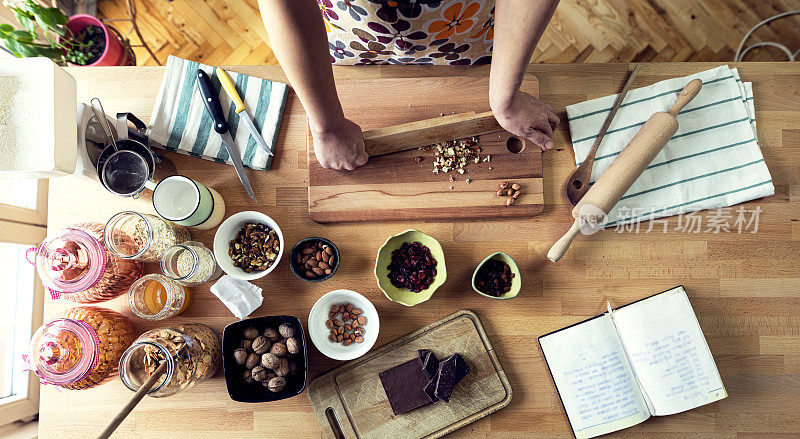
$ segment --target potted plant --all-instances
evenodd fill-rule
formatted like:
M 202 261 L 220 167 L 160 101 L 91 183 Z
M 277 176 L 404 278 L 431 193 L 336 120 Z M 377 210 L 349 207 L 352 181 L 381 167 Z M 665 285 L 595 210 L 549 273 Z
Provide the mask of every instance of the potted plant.
M 3 3 L 12 11 L 24 29 L 18 30 L 8 24 L 0 24 L 0 40 L 6 48 L 18 57 L 33 57 L 42 56 L 50 58 L 56 63 L 74 66 L 100 66 L 123 65 L 127 62 L 127 56 L 117 35 L 113 33 L 97 18 L 86 14 L 79 14 L 68 18 L 58 8 L 42 6 L 33 0 L 11 0 Z

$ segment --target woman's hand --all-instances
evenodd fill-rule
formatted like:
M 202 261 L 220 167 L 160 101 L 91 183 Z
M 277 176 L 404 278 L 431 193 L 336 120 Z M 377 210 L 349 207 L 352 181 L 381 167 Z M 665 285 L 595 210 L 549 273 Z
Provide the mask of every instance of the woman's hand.
M 530 140 L 541 147 L 543 151 L 550 149 L 554 146 L 552 139 L 553 133 L 559 124 L 559 119 L 550 105 L 524 92 L 517 91 L 507 98 L 501 99 L 489 99 L 495 117 L 500 125 L 506 130 L 513 134 Z
M 325 168 L 340 170 L 352 170 L 366 163 L 368 158 L 364 145 L 361 128 L 355 123 L 346 118 L 334 128 L 317 131 L 312 130 L 313 143 L 316 157 L 320 164 Z

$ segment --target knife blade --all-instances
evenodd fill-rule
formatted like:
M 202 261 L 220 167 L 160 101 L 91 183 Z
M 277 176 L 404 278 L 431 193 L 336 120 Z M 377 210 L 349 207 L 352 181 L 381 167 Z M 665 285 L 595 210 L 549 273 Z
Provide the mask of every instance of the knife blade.
M 219 67 L 216 67 L 216 72 L 222 86 L 222 87 L 235 105 L 235 111 L 244 121 L 256 143 L 268 154 L 272 156 L 274 155 L 255 126 L 250 115 L 248 113 L 246 107 L 233 82 L 225 70 Z
M 229 132 L 229 126 L 223 114 L 217 91 L 212 84 L 207 73 L 201 69 L 198 69 L 197 77 L 200 93 L 206 108 L 212 119 L 214 126 L 214 130 L 220 135 L 225 146 L 233 163 L 238 176 L 248 195 L 256 202 L 256 198 L 244 168 L 240 153 Z

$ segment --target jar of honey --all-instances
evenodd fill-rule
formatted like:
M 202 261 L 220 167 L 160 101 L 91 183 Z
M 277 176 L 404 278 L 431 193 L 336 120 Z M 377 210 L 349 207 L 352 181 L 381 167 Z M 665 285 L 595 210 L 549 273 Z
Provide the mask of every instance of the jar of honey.
M 161 320 L 178 315 L 185 311 L 191 303 L 193 295 L 189 288 L 161 274 L 149 274 L 134 282 L 129 291 L 128 302 L 131 311 L 139 317 L 149 320 Z

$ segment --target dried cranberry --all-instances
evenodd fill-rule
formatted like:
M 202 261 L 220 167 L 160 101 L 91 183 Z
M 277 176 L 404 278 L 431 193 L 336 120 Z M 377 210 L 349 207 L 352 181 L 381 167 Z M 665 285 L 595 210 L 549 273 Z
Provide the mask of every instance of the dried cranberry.
M 435 268 L 437 264 L 431 253 L 429 248 L 418 242 L 410 243 L 403 243 L 401 247 L 392 251 L 390 263 L 386 268 L 390 271 L 388 276 L 393 286 L 400 288 L 406 288 L 416 293 L 428 288 L 433 281 L 437 273 Z

